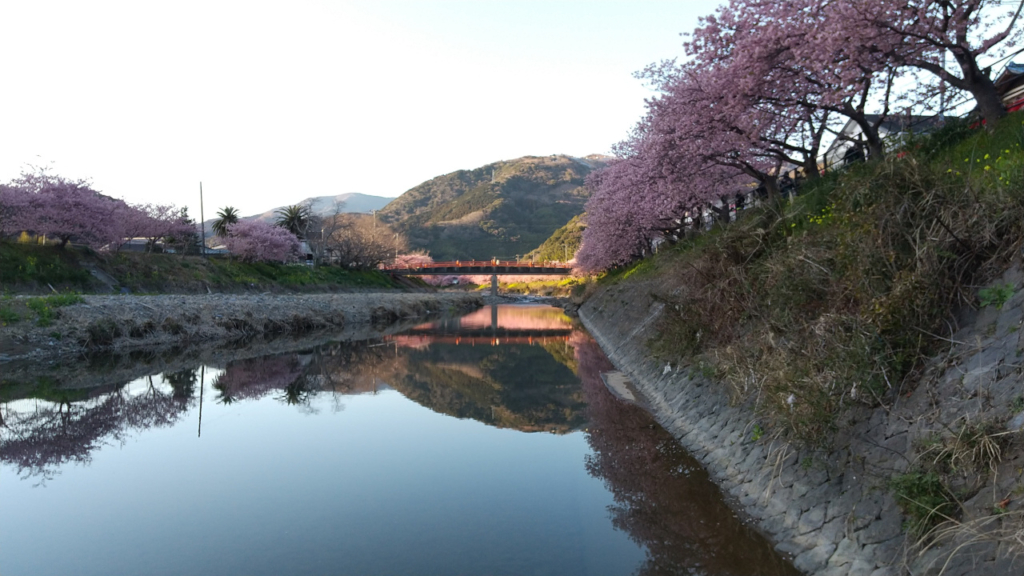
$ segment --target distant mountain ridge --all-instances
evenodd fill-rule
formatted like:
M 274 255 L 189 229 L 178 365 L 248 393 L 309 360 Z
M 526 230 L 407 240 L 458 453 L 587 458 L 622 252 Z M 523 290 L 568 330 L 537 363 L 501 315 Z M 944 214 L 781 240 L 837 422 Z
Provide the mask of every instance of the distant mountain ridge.
M 383 208 L 395 198 L 375 196 L 359 193 L 346 193 L 333 196 L 323 196 L 308 198 L 293 204 L 303 205 L 310 204 L 311 213 L 318 216 L 328 216 L 334 214 L 335 204 L 339 202 L 343 204 L 341 211 L 347 213 L 370 213 Z M 277 220 L 276 212 L 287 206 L 280 206 L 251 217 L 269 221 Z
M 612 158 L 602 155 L 576 157 L 565 155 L 531 156 L 493 163 L 471 170 L 461 170 L 433 178 L 411 189 L 389 203 L 380 213 L 382 218 L 407 236 L 412 248 L 428 250 L 435 259 L 487 259 L 494 257 L 505 259 L 523 255 L 538 247 L 556 231 L 582 212 L 590 193 L 584 186 L 585 177 L 592 171 L 606 166 Z
M 341 213 L 369 213 L 384 208 L 393 198 L 376 196 L 359 193 L 345 193 L 332 196 L 323 196 L 307 198 L 293 204 L 304 205 L 309 203 L 312 214 L 319 216 L 329 216 L 334 215 L 336 203 L 341 203 Z M 275 213 L 291 204 L 276 207 L 259 214 L 243 216 L 242 220 L 255 219 L 271 222 L 275 222 L 279 216 Z M 208 238 L 212 232 L 212 225 L 216 218 L 206 219 L 204 224 Z

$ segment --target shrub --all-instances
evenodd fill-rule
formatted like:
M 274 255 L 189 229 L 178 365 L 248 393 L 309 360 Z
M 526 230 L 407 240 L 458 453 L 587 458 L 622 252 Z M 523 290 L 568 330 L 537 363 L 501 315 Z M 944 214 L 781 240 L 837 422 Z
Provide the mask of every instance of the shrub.
M 909 531 L 920 536 L 941 522 L 952 517 L 957 508 L 955 499 L 942 482 L 937 474 L 930 472 L 913 472 L 893 477 L 890 485 L 898 504 L 908 518 Z

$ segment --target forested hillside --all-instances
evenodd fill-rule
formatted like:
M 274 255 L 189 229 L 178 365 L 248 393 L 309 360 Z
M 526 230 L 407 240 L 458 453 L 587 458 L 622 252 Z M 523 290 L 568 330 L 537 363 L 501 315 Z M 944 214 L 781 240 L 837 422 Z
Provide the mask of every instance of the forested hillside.
M 526 258 L 530 259 L 534 258 L 538 261 L 567 261 L 573 258 L 581 244 L 583 231 L 585 230 L 585 213 L 580 213 L 563 226 L 558 229 L 537 248 L 527 254 Z
M 381 211 L 381 217 L 407 236 L 412 249 L 427 249 L 436 260 L 507 258 L 523 255 L 539 246 L 557 230 L 582 212 L 589 193 L 583 185 L 586 177 L 592 170 L 605 166 L 610 158 L 598 155 L 581 158 L 558 156 L 528 157 L 494 163 L 472 170 L 461 170 L 432 179 L 404 193 Z

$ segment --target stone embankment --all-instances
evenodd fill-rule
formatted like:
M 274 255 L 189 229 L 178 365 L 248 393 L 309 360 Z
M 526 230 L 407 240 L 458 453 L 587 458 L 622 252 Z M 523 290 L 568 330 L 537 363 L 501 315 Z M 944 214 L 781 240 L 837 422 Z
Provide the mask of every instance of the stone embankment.
M 580 318 L 619 370 L 626 374 L 650 411 L 705 467 L 741 513 L 761 529 L 802 573 L 842 576 L 1024 574 L 1024 508 L 1015 500 L 1024 498 L 1024 459 L 1016 437 L 1024 422 L 1024 402 L 1021 380 L 1024 345 L 1019 328 L 1024 317 L 1024 275 L 1014 268 L 992 285 L 1013 287 L 1015 295 L 1001 307 L 964 312 L 947 351 L 928 362 L 918 386 L 894 395 L 898 400 L 885 406 L 855 408 L 845 415 L 831 452 L 803 450 L 762 432 L 748 400 L 731 398 L 725 387 L 702 376 L 700 371 L 655 360 L 646 346 L 656 334 L 657 320 L 664 304 L 648 295 L 673 291 L 666 279 L 647 278 L 610 285 L 597 292 L 579 311 Z M 1002 448 L 990 471 L 980 470 L 975 485 L 963 487 L 962 510 L 942 538 L 917 543 L 904 532 L 904 519 L 890 487 L 892 479 L 935 457 L 935 439 L 954 436 L 968 423 L 983 424 Z
M 16 360 L 37 360 L 101 350 L 123 351 L 142 348 L 304 333 L 361 326 L 382 328 L 404 318 L 416 318 L 435 313 L 466 311 L 482 306 L 482 298 L 476 293 L 376 293 L 295 295 L 224 295 L 84 296 L 84 303 L 53 309 L 54 319 L 43 327 L 29 318 L 0 327 L 0 362 Z

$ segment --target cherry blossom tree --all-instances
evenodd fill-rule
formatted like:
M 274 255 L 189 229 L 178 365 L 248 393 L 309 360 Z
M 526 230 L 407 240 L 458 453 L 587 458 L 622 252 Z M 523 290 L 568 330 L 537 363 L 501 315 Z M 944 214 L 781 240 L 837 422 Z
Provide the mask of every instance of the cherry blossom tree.
M 769 137 L 783 152 L 794 152 L 803 158 L 802 162 L 787 161 L 803 166 L 806 176 L 813 177 L 821 139 L 831 117 L 844 116 L 859 124 L 872 159 L 882 159 L 884 151 L 878 129 L 889 111 L 896 71 L 888 61 L 872 47 L 876 34 L 866 27 L 852 27 L 839 31 L 832 3 L 819 0 L 732 0 L 713 15 L 703 18 L 685 46 L 700 68 L 725 68 L 730 93 L 748 98 L 751 106 L 763 112 L 802 119 L 805 129 L 792 132 L 788 141 Z
M 413 252 L 415 253 L 399 254 L 393 261 L 393 265 L 397 267 L 410 268 L 430 264 L 434 262 L 433 258 L 427 254 L 422 252 Z
M 5 195 L 12 198 L 11 213 L 5 228 L 27 231 L 57 239 L 62 250 L 70 241 L 96 248 L 117 241 L 121 236 L 121 222 L 117 215 L 127 207 L 124 202 L 103 195 L 93 189 L 88 181 L 69 179 L 40 170 L 25 174 L 11 182 Z M 17 192 L 11 192 L 9 188 L 16 188 Z
M 987 55 L 997 57 L 1021 42 L 1024 31 L 1019 25 L 1024 0 L 864 0 L 857 2 L 830 2 L 827 35 L 839 39 L 852 31 L 870 34 L 870 45 L 862 39 L 854 46 L 875 52 L 895 66 L 926 71 L 953 88 L 970 93 L 977 103 L 981 117 L 990 123 L 1006 115 L 988 68 L 982 66 L 978 59 Z M 945 65 L 945 54 L 953 57 L 950 66 Z
M 228 226 L 225 244 L 230 252 L 244 261 L 273 261 L 282 262 L 298 257 L 300 249 L 300 242 L 296 236 L 284 228 L 258 220 L 244 220 Z
M 641 158 L 633 157 L 617 162 L 602 170 L 594 172 L 588 177 L 587 185 L 593 192 L 586 206 L 587 227 L 583 233 L 582 245 L 576 256 L 578 265 L 585 271 L 593 271 L 627 263 L 643 256 L 650 248 L 650 241 L 665 220 L 670 220 L 678 215 L 678 206 L 673 205 L 670 195 L 659 189 L 659 181 L 651 178 Z
M 21 225 L 23 218 L 22 214 L 27 208 L 30 198 L 30 194 L 20 187 L 6 184 L 0 184 L 0 238 L 15 234 L 24 229 Z
M 168 215 L 167 228 L 163 233 L 164 241 L 184 253 L 197 253 L 200 240 L 200 233 L 197 223 L 189 216 L 187 207 L 183 207 Z

